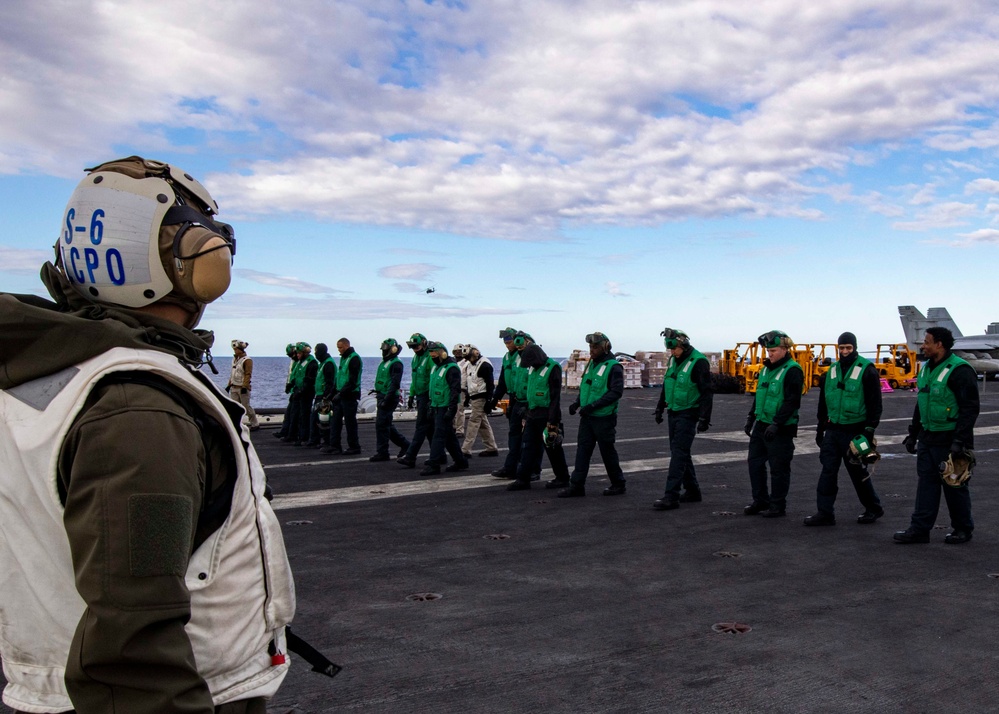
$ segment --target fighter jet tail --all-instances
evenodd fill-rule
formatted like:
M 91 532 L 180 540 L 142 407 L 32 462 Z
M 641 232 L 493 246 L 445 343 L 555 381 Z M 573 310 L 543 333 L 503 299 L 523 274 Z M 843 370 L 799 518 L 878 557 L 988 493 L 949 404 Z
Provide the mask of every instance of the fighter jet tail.
M 918 352 L 927 328 L 937 326 L 948 328 L 955 338 L 963 336 L 961 332 L 949 314 L 947 308 L 937 307 L 929 308 L 925 317 L 915 306 L 897 306 L 906 341 L 910 349 Z

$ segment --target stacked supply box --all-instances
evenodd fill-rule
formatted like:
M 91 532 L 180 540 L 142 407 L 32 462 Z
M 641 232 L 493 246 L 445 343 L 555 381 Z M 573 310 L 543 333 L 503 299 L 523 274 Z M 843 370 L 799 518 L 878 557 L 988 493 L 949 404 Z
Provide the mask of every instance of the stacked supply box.
M 642 376 L 644 369 L 644 363 L 635 360 L 619 357 L 618 360 L 622 365 L 624 372 L 624 389 L 638 388 L 642 388 Z
M 669 353 L 663 352 L 648 352 L 640 351 L 635 354 L 635 359 L 643 364 L 642 379 L 642 386 L 647 387 L 657 387 L 662 385 L 670 357 Z
M 578 389 L 580 385 L 582 376 L 589 361 L 589 354 L 588 350 L 574 350 L 568 359 L 564 373 L 565 387 L 569 389 Z

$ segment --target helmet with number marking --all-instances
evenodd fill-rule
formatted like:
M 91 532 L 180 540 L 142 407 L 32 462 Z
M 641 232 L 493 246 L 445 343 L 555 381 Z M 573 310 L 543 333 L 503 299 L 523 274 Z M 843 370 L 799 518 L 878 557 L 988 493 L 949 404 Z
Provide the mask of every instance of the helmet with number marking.
M 231 227 L 214 219 L 218 206 L 205 187 L 184 171 L 168 164 L 133 156 L 87 169 L 88 176 L 77 186 L 66 207 L 60 239 L 56 247 L 56 262 L 78 293 L 95 302 L 137 309 L 160 301 L 179 305 L 193 315 L 193 328 L 207 304 L 221 296 L 228 287 L 235 240 Z

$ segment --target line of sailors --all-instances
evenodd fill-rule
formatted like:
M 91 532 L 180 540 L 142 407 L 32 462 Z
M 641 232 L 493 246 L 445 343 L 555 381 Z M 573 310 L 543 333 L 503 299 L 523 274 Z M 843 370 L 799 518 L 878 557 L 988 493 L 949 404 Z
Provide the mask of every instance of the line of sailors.
M 594 448 L 599 448 L 610 482 L 603 495 L 625 495 L 626 485 L 615 444 L 618 406 L 624 389 L 623 366 L 615 359 L 609 337 L 598 331 L 585 336 L 591 355 L 581 379 L 579 394 L 567 411 L 580 417 L 574 466 L 571 473 L 562 447 L 561 368 L 528 333 L 508 327 L 498 333 L 507 350 L 494 385 L 492 365 L 474 345 L 456 345 L 450 357 L 444 345 L 416 332 L 406 343 L 413 351 L 409 407 L 418 410 L 414 435 L 409 441 L 392 426 L 392 416 L 398 404 L 403 369 L 395 340 L 385 340 L 373 392 L 377 395 L 376 450 L 371 461 L 389 460 L 389 442 L 400 448 L 396 462 L 412 469 L 425 439 L 430 441 L 430 455 L 420 475 L 467 470 L 474 440 L 481 434 L 486 448 L 479 456 L 499 455 L 487 416 L 507 396 L 508 448 L 505 462 L 491 475 L 511 480 L 508 491 L 527 490 L 540 477 L 542 458 L 546 454 L 555 477 L 544 484 L 562 498 L 582 497 Z M 973 530 L 968 482 L 974 462 L 973 428 L 979 411 L 977 381 L 971 366 L 951 352 L 954 337 L 944 328 L 929 328 L 922 349 L 928 361 L 917 377 L 918 397 L 904 447 L 917 457 L 917 497 L 911 525 L 893 536 L 896 543 L 927 543 L 943 493 L 950 511 L 952 531 L 944 542 L 967 543 Z M 882 413 L 880 379 L 874 364 L 859 354 L 854 333 L 843 332 L 837 340 L 839 359 L 821 379 L 816 438 L 822 467 L 817 487 L 817 513 L 804 519 L 805 526 L 834 526 L 839 468 L 844 465 L 864 510 L 856 522 L 871 525 L 885 514 L 867 468 L 879 459 L 874 435 Z M 786 333 L 773 329 L 757 338 L 767 352 L 744 429 L 750 440 L 747 458 L 752 500 L 743 513 L 768 518 L 784 517 L 805 375 L 790 353 L 794 343 Z M 656 423 L 667 421 L 671 458 L 663 495 L 652 508 L 664 512 L 703 499 L 691 455 L 694 437 L 710 429 L 713 404 L 709 361 L 680 329 L 666 328 L 661 334 L 672 356 L 654 414 Z M 293 347 L 298 359 L 289 378 L 290 392 L 301 394 L 297 413 L 289 401 L 288 439 L 321 446 L 328 404 L 333 413 L 328 453 L 360 454 L 355 417 L 360 381 L 360 361 L 345 338 L 336 343 L 342 359 L 338 370 L 321 343 L 314 358 L 304 342 Z M 348 449 L 340 450 L 340 420 L 348 422 Z M 463 407 L 472 407 L 462 444 L 457 440 L 464 413 Z M 311 430 L 302 430 L 313 403 Z

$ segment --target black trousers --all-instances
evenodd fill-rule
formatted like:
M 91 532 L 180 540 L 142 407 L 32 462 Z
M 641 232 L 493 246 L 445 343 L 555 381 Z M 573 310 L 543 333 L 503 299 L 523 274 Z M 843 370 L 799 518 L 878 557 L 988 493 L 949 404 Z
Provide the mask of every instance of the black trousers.
M 940 477 L 939 465 L 949 457 L 950 446 L 931 446 L 920 440 L 917 447 L 917 484 L 915 506 L 911 519 L 910 527 L 913 531 L 928 533 L 935 523 L 938 514 L 942 490 L 948 508 L 952 528 L 969 532 L 973 531 L 974 527 L 971 511 L 970 480 L 961 486 L 955 487 L 945 484 Z
M 551 447 L 545 446 L 544 431 L 547 425 L 547 417 L 540 418 L 528 418 L 524 424 L 520 460 L 516 473 L 517 480 L 529 482 L 532 475 L 536 473 L 541 462 L 542 452 L 546 453 L 553 470 L 555 478 L 559 480 L 569 480 L 569 471 L 565 455 L 561 443 Z M 563 428 L 559 424 L 560 432 Z
M 358 404 L 358 399 L 354 395 L 342 396 L 333 406 L 331 423 L 331 447 L 336 448 L 342 448 L 342 436 L 341 432 L 344 426 L 346 427 L 346 436 L 348 449 L 360 448 L 356 416 Z
M 786 509 L 786 499 L 789 488 L 791 472 L 790 466 L 794 451 L 793 436 L 779 433 L 771 442 L 764 441 L 764 433 L 768 425 L 757 420 L 751 434 L 748 456 L 748 465 L 754 503 L 767 504 L 780 510 Z M 769 465 L 770 487 L 768 491 L 767 466 Z
M 605 416 L 580 416 L 574 467 L 570 480 L 573 485 L 584 486 L 587 477 L 594 448 L 599 446 L 600 454 L 611 483 L 616 485 L 625 483 L 618 454 L 615 446 L 617 413 Z
M 696 477 L 691 455 L 692 444 L 696 434 L 697 416 L 687 411 L 676 412 L 668 411 L 667 414 L 670 451 L 670 461 L 665 488 L 665 499 L 674 500 L 678 499 L 682 485 L 685 490 L 696 493 L 700 491 L 699 484 Z
M 850 477 L 859 500 L 866 510 L 877 512 L 881 511 L 881 504 L 865 465 L 851 463 L 847 459 L 850 443 L 860 432 L 851 433 L 847 431 L 827 430 L 824 435 L 819 456 L 822 467 L 817 487 L 817 510 L 822 513 L 834 516 L 834 505 L 838 490 L 838 473 L 841 464 L 845 466 L 847 472 Z
M 420 395 L 415 395 L 415 403 L 417 411 L 414 433 L 409 445 L 406 456 L 409 460 L 415 460 L 425 440 L 430 439 L 432 444 L 434 432 L 434 419 L 430 412 L 429 399 L 429 394 L 425 393 Z

